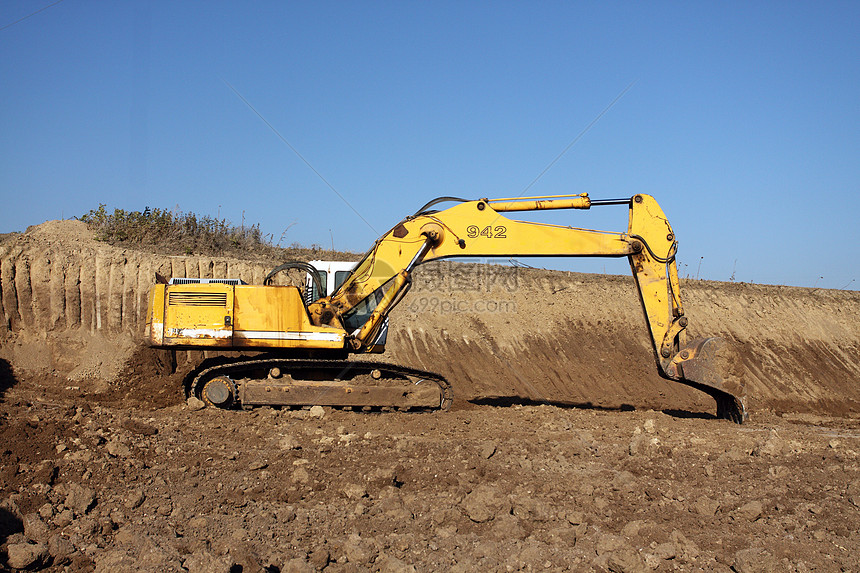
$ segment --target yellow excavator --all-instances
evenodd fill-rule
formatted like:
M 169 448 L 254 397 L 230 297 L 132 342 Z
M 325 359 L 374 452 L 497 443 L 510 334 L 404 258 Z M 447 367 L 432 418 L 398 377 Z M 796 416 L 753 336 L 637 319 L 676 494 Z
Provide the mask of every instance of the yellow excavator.
M 443 196 L 430 202 L 379 238 L 334 293 L 310 301 L 297 286 L 270 285 L 275 274 L 291 268 L 302 269 L 320 282 L 316 269 L 304 262 L 288 262 L 272 270 L 261 285 L 248 285 L 237 279 L 177 279 L 151 287 L 146 334 L 151 346 L 172 349 L 220 350 L 220 356 L 206 360 L 194 371 L 188 391 L 211 406 L 226 407 L 331 405 L 345 408 L 406 410 L 447 408 L 452 401 L 451 387 L 442 375 L 367 359 L 347 360 L 350 354 L 381 353 L 385 347 L 389 314 L 408 292 L 413 270 L 422 262 L 453 257 L 595 256 L 628 258 L 647 323 L 660 376 L 702 390 L 716 399 L 717 416 L 741 423 L 746 417 L 742 383 L 725 341 L 715 337 L 686 342 L 687 321 L 682 304 L 675 257 L 678 243 L 668 220 L 654 198 L 643 193 L 625 199 L 591 200 L 587 194 L 468 200 Z M 620 233 L 509 219 L 502 213 L 559 209 L 586 209 L 608 205 L 628 205 L 628 231 Z M 437 209 L 440 203 L 455 203 L 446 209 Z M 320 283 L 315 292 L 327 293 Z

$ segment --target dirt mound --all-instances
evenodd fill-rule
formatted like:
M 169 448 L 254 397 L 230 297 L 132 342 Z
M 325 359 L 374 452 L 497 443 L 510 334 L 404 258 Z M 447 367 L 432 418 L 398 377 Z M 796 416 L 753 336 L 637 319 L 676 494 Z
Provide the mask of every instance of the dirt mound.
M 144 361 L 136 358 L 148 354 L 141 347 L 148 291 L 159 275 L 192 277 L 241 276 L 250 281 L 261 281 L 270 265 L 227 259 L 154 255 L 111 246 L 94 240 L 86 225 L 78 221 L 51 221 L 29 229 L 26 233 L 7 235 L 0 245 L 0 356 L 11 363 L 19 380 L 34 380 L 41 384 L 56 382 L 57 389 L 117 397 L 117 386 L 126 387 L 128 396 L 137 396 L 141 403 L 152 403 L 149 394 L 158 393 L 170 380 L 160 375 L 134 377 L 134 381 L 145 383 L 137 389 L 131 388 L 127 373 L 146 372 Z
M 461 263 L 441 262 L 418 267 L 413 291 L 392 314 L 387 359 L 440 372 L 452 381 L 457 402 L 578 404 L 607 408 L 645 407 L 712 412 L 711 398 L 659 377 L 632 278 Z M 235 277 L 259 284 L 272 264 L 224 258 L 154 255 L 96 242 L 84 224 L 77 221 L 53 221 L 28 229 L 27 233 L 6 235 L 0 245 L 0 357 L 11 364 L 19 380 L 32 380 L 110 399 L 160 406 L 182 398 L 176 382 L 202 357 L 201 353 L 166 353 L 140 347 L 148 290 L 158 277 Z M 743 365 L 751 409 L 843 414 L 860 410 L 860 292 L 686 280 L 682 285 L 691 336 L 722 336 L 734 344 Z

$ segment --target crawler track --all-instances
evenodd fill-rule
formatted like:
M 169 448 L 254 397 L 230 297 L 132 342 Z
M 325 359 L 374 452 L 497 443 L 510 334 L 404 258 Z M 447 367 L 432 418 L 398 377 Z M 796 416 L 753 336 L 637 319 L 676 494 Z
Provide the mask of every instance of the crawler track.
M 448 409 L 452 400 L 451 385 L 439 374 L 393 364 L 371 361 L 265 358 L 261 359 L 244 359 L 203 369 L 194 378 L 190 387 L 190 394 L 201 399 L 209 405 L 225 408 L 263 406 L 299 406 L 320 405 L 366 409 L 394 408 L 401 410 L 427 410 Z

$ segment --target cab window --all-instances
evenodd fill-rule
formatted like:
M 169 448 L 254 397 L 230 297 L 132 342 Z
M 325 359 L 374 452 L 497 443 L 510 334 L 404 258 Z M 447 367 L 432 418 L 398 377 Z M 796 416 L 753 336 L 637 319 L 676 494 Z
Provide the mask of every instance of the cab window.
M 333 287 L 332 292 L 337 291 L 344 282 L 350 275 L 352 271 L 335 271 L 335 278 Z

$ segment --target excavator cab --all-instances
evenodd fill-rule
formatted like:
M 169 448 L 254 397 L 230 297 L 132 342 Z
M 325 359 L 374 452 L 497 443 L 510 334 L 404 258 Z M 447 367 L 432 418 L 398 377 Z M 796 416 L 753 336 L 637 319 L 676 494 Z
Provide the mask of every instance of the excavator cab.
M 330 296 L 342 286 L 345 281 L 349 278 L 357 264 L 355 261 L 335 261 L 313 260 L 308 263 L 316 269 L 319 282 L 315 281 L 312 273 L 308 272 L 306 276 L 305 290 L 306 302 L 310 304 L 323 297 Z M 371 314 L 382 297 L 381 287 L 343 316 L 342 321 L 347 331 L 355 331 L 366 323 Z M 388 332 L 389 320 L 386 316 L 375 338 L 369 343 L 367 352 L 377 354 L 384 352 Z
M 305 284 L 305 296 L 307 304 L 310 304 L 322 297 L 329 296 L 343 284 L 352 272 L 356 264 L 356 261 L 335 261 L 313 260 L 308 263 L 315 268 L 321 284 L 318 286 L 311 273 L 307 272 Z

